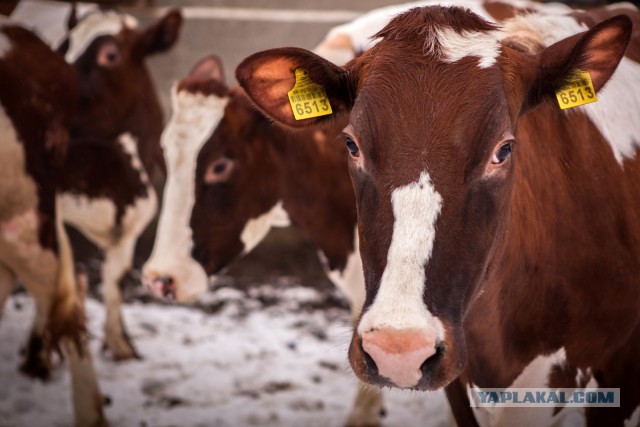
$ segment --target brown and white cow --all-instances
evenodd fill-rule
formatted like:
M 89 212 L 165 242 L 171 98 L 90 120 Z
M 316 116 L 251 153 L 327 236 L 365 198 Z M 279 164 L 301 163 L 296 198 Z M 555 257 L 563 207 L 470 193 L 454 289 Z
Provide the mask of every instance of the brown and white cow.
M 149 55 L 167 51 L 175 44 L 182 24 L 181 12 L 172 10 L 146 28 L 139 30 L 136 18 L 112 9 L 97 9 L 88 13 L 76 22 L 72 19 L 71 26 L 59 49 L 77 71 L 80 92 L 78 112 L 75 116 L 71 130 L 71 143 L 65 169 L 60 181 L 61 194 L 61 213 L 64 221 L 75 227 L 104 252 L 104 261 L 101 268 L 103 290 L 107 314 L 105 329 L 105 344 L 116 360 L 130 359 L 137 354 L 126 333 L 122 318 L 119 282 L 132 265 L 136 241 L 157 213 L 157 197 L 149 178 L 157 166 L 164 170 L 160 136 L 163 126 L 163 115 L 153 83 L 145 62 Z
M 569 408 L 470 409 L 468 388 L 499 387 L 620 387 L 621 408 L 580 408 L 579 418 L 591 425 L 637 425 L 640 414 L 640 277 L 637 272 L 640 261 L 640 160 L 636 154 L 640 137 L 640 63 L 639 15 L 632 5 L 560 16 L 524 15 L 497 26 L 460 7 L 419 7 L 399 16 L 377 34 L 379 44 L 341 68 L 303 49 L 289 48 L 261 52 L 246 59 L 237 69 L 237 78 L 258 106 L 274 119 L 290 127 L 331 126 L 348 119 L 344 135 L 350 155 L 349 167 L 356 195 L 360 241 L 367 296 L 348 354 L 354 371 L 363 380 L 376 385 L 420 390 L 445 388 L 459 425 L 547 425 L 575 415 Z M 299 68 L 306 69 L 311 80 L 325 88 L 335 114 L 296 122 L 287 98 Z M 589 72 L 599 99 L 595 104 L 562 111 L 553 92 L 570 78 L 577 68 Z
M 74 70 L 62 58 L 31 32 L 10 22 L 0 23 L 0 309 L 18 279 L 35 299 L 38 313 L 30 336 L 39 336 L 37 340 L 31 339 L 23 369 L 35 375 L 31 358 L 43 355 L 48 359 L 53 349 L 61 349 L 67 357 L 72 380 L 76 425 L 83 426 L 107 425 L 102 414 L 102 398 L 96 382 L 88 351 L 81 296 L 75 280 L 72 251 L 59 213 L 56 192 L 69 144 L 69 129 L 77 104 L 77 83 Z M 32 348 L 34 344 L 43 348 Z
M 178 82 L 172 92 L 172 116 L 163 134 L 162 143 L 166 158 L 167 178 L 156 240 L 151 256 L 143 268 L 143 281 L 157 296 L 189 302 L 201 295 L 207 288 L 208 276 L 214 276 L 236 259 L 251 251 L 267 234 L 271 227 L 298 226 L 316 245 L 329 277 L 349 298 L 356 318 L 364 298 L 362 268 L 357 250 L 355 202 L 341 142 L 336 144 L 337 130 L 292 133 L 275 126 L 254 108 L 242 89 L 227 87 L 222 78 L 222 66 L 216 57 L 210 57 L 201 61 L 188 76 Z M 361 387 L 348 421 L 349 425 L 374 425 L 378 423 L 382 404 L 379 393 Z

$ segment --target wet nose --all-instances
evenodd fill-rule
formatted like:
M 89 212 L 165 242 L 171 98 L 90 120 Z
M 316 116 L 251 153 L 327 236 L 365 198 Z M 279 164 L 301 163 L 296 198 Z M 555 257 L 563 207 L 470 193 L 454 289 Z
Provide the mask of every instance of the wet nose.
M 377 368 L 379 375 L 388 379 L 401 388 L 410 388 L 416 386 L 422 377 L 421 366 L 436 353 L 436 344 L 437 334 L 435 330 L 411 329 L 406 330 L 388 329 L 378 329 L 362 333 L 362 348 L 371 357 Z
M 147 288 L 149 288 L 156 297 L 161 298 L 172 300 L 176 300 L 176 283 L 174 279 L 170 276 L 166 275 L 160 275 L 153 277 L 145 277 L 144 282 Z

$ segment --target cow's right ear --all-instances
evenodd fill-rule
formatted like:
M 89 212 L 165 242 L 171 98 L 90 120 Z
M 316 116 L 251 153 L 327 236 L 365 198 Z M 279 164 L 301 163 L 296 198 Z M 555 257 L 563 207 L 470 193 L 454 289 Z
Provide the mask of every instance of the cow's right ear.
M 308 127 L 338 120 L 341 116 L 348 114 L 353 104 L 353 85 L 350 80 L 350 74 L 344 69 L 307 50 L 296 48 L 278 48 L 257 53 L 248 57 L 240 63 L 236 70 L 236 78 L 252 100 L 265 114 L 283 125 L 296 128 Z M 331 105 L 332 114 L 316 117 L 296 120 L 289 99 L 288 94 L 294 87 L 296 83 L 296 72 L 299 68 L 307 71 L 307 75 L 312 82 L 322 87 Z

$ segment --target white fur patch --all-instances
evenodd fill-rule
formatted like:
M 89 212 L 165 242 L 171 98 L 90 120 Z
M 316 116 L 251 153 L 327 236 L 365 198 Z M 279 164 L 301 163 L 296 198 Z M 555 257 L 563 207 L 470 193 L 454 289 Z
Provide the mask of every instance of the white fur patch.
M 638 406 L 633 412 L 629 419 L 625 420 L 624 425 L 626 427 L 636 427 L 640 425 L 640 406 Z
M 129 15 L 121 14 L 114 11 L 98 11 L 90 14 L 81 20 L 76 27 L 69 32 L 69 47 L 64 57 L 68 63 L 74 63 L 84 52 L 93 41 L 100 36 L 111 35 L 117 35 L 125 28 L 136 28 L 138 24 L 136 19 Z
M 436 37 L 429 39 L 425 42 L 425 53 L 429 53 L 433 54 L 439 51 L 442 59 L 447 62 L 452 63 L 469 56 L 479 58 L 479 68 L 486 68 L 495 64 L 500 52 L 500 47 L 497 35 L 499 33 L 494 31 L 486 32 L 472 32 L 466 31 L 459 33 L 450 28 L 436 30 Z
M 1 103 L 0 105 L 0 220 L 8 220 L 15 215 L 21 214 L 37 206 L 37 185 L 33 178 L 26 171 L 26 155 L 23 143 L 11 120 L 7 115 Z
M 436 329 L 438 340 L 444 339 L 444 329 L 440 320 L 429 312 L 423 300 L 425 285 L 425 267 L 430 258 L 436 233 L 435 224 L 442 207 L 442 198 L 433 185 L 427 172 L 423 172 L 416 182 L 394 189 L 391 196 L 394 216 L 394 224 L 392 238 L 387 257 L 387 262 L 375 300 L 363 316 L 358 327 L 359 334 L 381 328 L 386 328 L 402 330 L 409 329 Z
M 371 11 L 347 23 L 332 28 L 327 34 L 324 40 L 328 40 L 338 35 L 346 35 L 351 40 L 353 48 L 355 52 L 364 52 L 376 44 L 380 40 L 371 37 L 387 25 L 392 18 L 415 7 L 432 6 L 459 6 L 468 8 L 475 13 L 488 20 L 492 21 L 491 17 L 484 8 L 482 0 L 464 0 L 448 1 L 428 0 L 395 5 L 379 8 Z M 527 0 L 522 3 L 531 4 Z
M 625 158 L 634 158 L 640 143 L 640 122 L 637 118 L 637 111 L 640 111 L 640 64 L 629 59 L 623 58 L 614 75 L 598 94 L 598 101 L 578 108 L 583 110 L 589 117 L 609 143 L 618 162 L 622 164 Z M 570 16 L 529 15 L 522 17 L 517 17 L 505 24 L 504 37 L 518 31 L 525 31 L 537 34 L 544 45 L 549 46 L 558 41 L 588 29 L 586 25 L 579 23 Z M 572 114 L 574 109 L 566 110 L 566 114 Z
M 343 270 L 328 270 L 328 262 L 324 254 L 319 251 L 319 256 L 325 269 L 326 274 L 336 287 L 342 291 L 349 300 L 352 314 L 355 319 L 361 311 L 366 296 L 365 285 L 362 263 L 359 246 L 359 240 L 357 227 L 354 234 L 354 251 L 348 256 L 346 265 Z
M 250 219 L 246 224 L 241 234 L 240 238 L 244 245 L 244 253 L 248 253 L 261 241 L 262 241 L 272 227 L 285 227 L 290 226 L 291 222 L 287 212 L 283 209 L 281 200 L 267 212 L 256 218 Z
M 137 142 L 130 133 L 125 133 L 119 136 L 118 141 L 123 148 L 126 153 L 130 156 L 131 160 L 131 165 L 134 170 L 138 172 L 141 180 L 144 184 L 149 184 L 149 178 L 140 158 L 137 147 Z
M 584 426 L 586 422 L 585 419 L 584 408 L 576 407 L 565 407 L 558 413 L 554 415 L 554 407 L 475 407 L 471 406 L 476 419 L 481 426 L 509 426 L 513 425 L 524 426 Z M 519 388 L 549 388 L 549 377 L 553 368 L 566 363 L 566 354 L 564 348 L 560 348 L 556 353 L 538 356 L 530 363 L 507 389 L 512 392 Z M 481 391 L 480 387 L 470 384 L 468 388 L 468 399 L 473 399 L 478 393 L 470 393 L 471 389 Z M 592 388 L 597 388 L 597 383 L 592 376 L 585 387 Z M 578 371 L 577 382 L 587 373 Z
M 118 141 L 126 152 L 131 156 L 131 165 L 139 174 L 141 182 L 146 185 L 148 197 L 140 197 L 135 199 L 134 204 L 127 207 L 123 216 L 120 230 L 115 235 L 116 227 L 116 207 L 113 201 L 107 198 L 90 198 L 85 195 L 80 195 L 72 193 L 63 193 L 58 196 L 63 221 L 77 228 L 98 246 L 104 249 L 116 243 L 123 235 L 140 234 L 155 215 L 157 208 L 157 197 L 139 157 L 136 142 L 130 134 L 126 133 L 119 136 Z
M 36 256 L 41 250 L 41 248 L 37 233 L 38 227 L 38 215 L 35 209 L 30 209 L 17 215 L 6 221 L 0 223 L 0 236 L 6 243 L 10 244 L 21 258 L 28 258 Z
M 177 285 L 177 298 L 193 299 L 207 289 L 207 276 L 204 270 L 191 256 L 193 244 L 190 220 L 195 201 L 195 178 L 197 156 L 203 146 L 213 133 L 223 117 L 228 98 L 220 98 L 213 95 L 208 96 L 181 91 L 174 87 L 172 91 L 172 116 L 163 133 L 161 139 L 167 166 L 167 180 L 165 185 L 163 206 L 161 210 L 156 238 L 151 256 L 143 268 L 143 275 L 151 279 L 155 276 L 168 276 L 173 278 Z

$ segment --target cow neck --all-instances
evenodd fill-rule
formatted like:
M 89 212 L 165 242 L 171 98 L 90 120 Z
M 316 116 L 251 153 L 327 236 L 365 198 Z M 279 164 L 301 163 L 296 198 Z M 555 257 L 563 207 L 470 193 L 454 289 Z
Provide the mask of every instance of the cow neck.
M 539 355 L 553 353 L 563 346 L 573 366 L 593 368 L 605 363 L 612 351 L 622 345 L 637 325 L 640 290 L 636 272 L 640 250 L 640 219 L 636 208 L 640 205 L 640 194 L 634 190 L 635 183 L 640 182 L 640 161 L 637 157 L 618 164 L 609 145 L 584 113 L 577 111 L 562 114 L 553 104 L 546 104 L 520 118 L 516 136 L 518 143 L 510 205 L 492 258 L 489 263 L 483 290 L 476 298 L 465 320 L 470 349 L 474 356 L 470 361 L 474 383 L 509 385 L 532 359 Z M 621 330 L 611 330 L 610 325 L 629 325 Z M 617 278 L 610 275 L 612 264 L 616 266 Z M 600 322 L 606 315 L 609 321 Z M 635 285 L 633 289 L 623 281 Z
M 337 125 L 332 129 L 320 131 L 286 131 L 262 119 L 261 132 L 269 132 L 269 137 L 264 139 L 273 143 L 282 161 L 281 199 L 285 209 L 294 223 L 308 236 L 327 258 L 329 270 L 342 270 L 346 265 L 348 256 L 353 252 L 354 236 L 356 224 L 356 209 L 352 186 L 348 173 L 346 153 L 343 142 L 337 136 L 343 126 Z
M 160 143 L 160 138 L 163 128 L 163 114 L 152 83 L 148 82 L 150 87 L 142 92 L 152 94 L 152 96 L 142 97 L 133 105 L 130 114 L 126 115 L 127 119 L 123 124 L 121 133 L 128 132 L 132 135 L 137 142 L 138 153 L 145 169 L 151 177 L 156 166 L 164 170 L 163 152 Z

